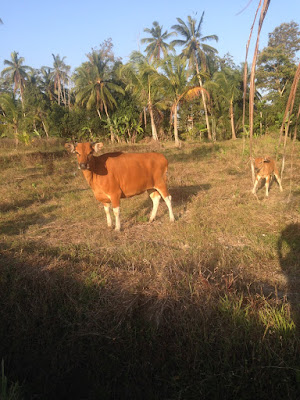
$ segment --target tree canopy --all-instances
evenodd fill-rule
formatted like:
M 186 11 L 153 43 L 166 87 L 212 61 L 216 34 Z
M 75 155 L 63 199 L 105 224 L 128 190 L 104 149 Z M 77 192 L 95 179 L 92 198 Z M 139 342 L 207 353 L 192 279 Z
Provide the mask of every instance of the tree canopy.
M 215 34 L 204 33 L 204 11 L 198 19 L 189 15 L 185 20 L 179 17 L 168 31 L 158 21 L 154 21 L 151 27 L 143 29 L 147 36 L 141 39 L 144 51 L 133 51 L 126 63 L 115 55 L 111 38 L 104 40 L 98 48 L 92 48 L 86 55 L 87 59 L 72 72 L 64 56 L 52 53 L 53 65 L 34 69 L 25 64 L 25 57 L 14 50 L 11 54 L 11 59 L 5 60 L 0 79 L 0 135 L 21 140 L 32 137 L 48 137 L 52 136 L 109 139 L 113 141 L 134 141 L 148 137 L 155 140 L 170 139 L 177 143 L 188 138 L 213 140 L 237 138 L 244 134 L 242 127 L 243 66 L 237 66 L 229 52 L 221 58 L 212 44 L 219 40 Z M 259 52 L 256 76 L 257 89 L 254 126 L 258 135 L 278 128 L 282 122 L 284 109 L 297 67 L 300 47 L 300 33 L 298 24 L 293 21 L 282 23 L 269 34 L 268 45 Z M 299 88 L 294 107 L 299 107 Z

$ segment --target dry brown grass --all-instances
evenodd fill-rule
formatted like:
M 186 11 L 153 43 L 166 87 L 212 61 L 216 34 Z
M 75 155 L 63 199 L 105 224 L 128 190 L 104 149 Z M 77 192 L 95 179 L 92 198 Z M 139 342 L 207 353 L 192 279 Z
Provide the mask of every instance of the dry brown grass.
M 25 304 L 30 305 L 34 314 L 42 314 L 41 308 L 43 303 L 50 309 L 56 309 L 55 295 L 60 305 L 59 317 L 64 321 L 63 326 L 72 326 L 68 346 L 86 337 L 102 337 L 100 326 L 104 324 L 105 340 L 121 343 L 125 339 L 117 328 L 137 320 L 148 321 L 142 330 L 146 336 L 150 326 L 165 331 L 172 320 L 176 336 L 181 337 L 185 325 L 191 334 L 183 340 L 192 341 L 199 332 L 194 331 L 192 320 L 210 321 L 210 315 L 214 314 L 211 304 L 217 304 L 219 296 L 234 294 L 248 298 L 246 302 L 255 316 L 260 306 L 253 299 L 274 298 L 275 302 L 284 302 L 286 297 L 292 301 L 299 300 L 299 248 L 295 247 L 299 240 L 300 212 L 300 144 L 296 142 L 296 155 L 294 163 L 294 176 L 290 177 L 290 166 L 287 160 L 283 184 L 284 192 L 280 192 L 276 181 L 271 185 L 269 198 L 265 199 L 263 190 L 258 190 L 257 198 L 251 194 L 252 186 L 250 164 L 246 155 L 242 156 L 242 141 L 214 144 L 189 144 L 178 150 L 171 144 L 155 145 L 169 160 L 168 178 L 176 222 L 170 224 L 166 205 L 161 202 L 156 221 L 151 224 L 147 223 L 151 209 L 151 200 L 144 194 L 121 202 L 122 231 L 118 233 L 107 228 L 103 208 L 99 207 L 76 164 L 75 159 L 63 152 L 61 145 L 50 149 L 10 152 L 5 148 L 0 149 L 1 179 L 0 223 L 2 266 L 9 269 L 10 264 L 19 274 L 25 296 Z M 254 155 L 275 153 L 275 139 L 265 137 L 254 142 Z M 15 298 L 20 297 L 18 282 L 6 279 Z M 152 145 L 136 145 L 129 149 L 137 151 L 153 150 Z M 2 317 L 11 318 L 10 310 L 6 307 Z M 32 332 L 33 328 L 28 315 L 28 329 Z M 73 318 L 69 310 L 63 306 L 73 308 Z M 48 322 L 43 321 L 44 327 L 49 329 Z M 186 353 L 193 354 L 192 345 Z M 72 322 L 75 317 L 81 321 Z M 30 292 L 32 301 L 27 298 Z

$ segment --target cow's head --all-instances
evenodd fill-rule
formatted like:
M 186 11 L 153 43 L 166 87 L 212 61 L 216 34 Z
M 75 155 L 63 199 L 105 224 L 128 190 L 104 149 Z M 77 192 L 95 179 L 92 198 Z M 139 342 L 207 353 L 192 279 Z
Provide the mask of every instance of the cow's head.
M 92 144 L 88 142 L 84 142 L 86 143 L 77 143 L 75 144 L 71 143 L 67 143 L 66 142 L 65 147 L 69 152 L 74 153 L 77 155 L 78 164 L 80 169 L 85 170 L 90 170 L 90 164 L 92 160 L 92 156 L 94 152 L 98 152 L 103 146 L 102 142 Z

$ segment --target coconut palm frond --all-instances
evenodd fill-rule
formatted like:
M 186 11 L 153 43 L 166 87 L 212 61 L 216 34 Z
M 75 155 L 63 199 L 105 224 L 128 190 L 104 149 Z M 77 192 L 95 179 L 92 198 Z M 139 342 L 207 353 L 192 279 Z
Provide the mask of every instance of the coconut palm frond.
M 210 97 L 209 92 L 205 89 L 203 87 L 197 86 L 190 89 L 181 96 L 181 99 L 183 99 L 187 101 L 191 101 L 201 96 L 203 92 L 207 97 L 209 99 Z

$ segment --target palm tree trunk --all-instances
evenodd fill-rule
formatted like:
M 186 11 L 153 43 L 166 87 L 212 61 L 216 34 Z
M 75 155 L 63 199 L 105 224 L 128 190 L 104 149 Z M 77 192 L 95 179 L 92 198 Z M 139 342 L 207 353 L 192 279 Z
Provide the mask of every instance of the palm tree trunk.
M 146 130 L 147 121 L 146 108 L 146 107 L 143 108 L 144 120 L 144 126 Z
M 233 104 L 231 99 L 230 104 L 230 115 L 231 125 L 232 135 L 232 139 L 234 140 L 236 139 L 235 126 L 234 121 L 234 117 Z
M 151 101 L 149 99 L 148 103 L 148 107 L 150 116 L 151 123 L 152 135 L 153 140 L 158 141 L 158 137 L 156 127 L 154 120 L 152 105 Z
M 43 128 L 45 132 L 47 139 L 49 139 L 48 131 L 45 124 L 43 120 L 41 120 Z
M 178 121 L 177 108 L 177 104 L 176 102 L 173 106 L 174 124 L 174 133 L 175 145 L 177 148 L 180 144 L 180 143 L 178 135 Z
M 105 112 L 107 119 L 108 122 L 110 127 L 111 141 L 113 144 L 115 141 L 115 137 L 112 125 L 111 126 L 111 121 L 109 116 L 105 102 L 103 102 Z
M 210 125 L 209 123 L 208 114 L 206 100 L 205 96 L 204 91 L 201 91 L 202 98 L 203 102 L 203 104 L 205 115 L 207 131 L 208 134 L 208 138 L 211 142 L 212 137 L 211 136 Z M 200 75 L 198 63 L 196 61 L 196 70 L 199 82 L 200 87 L 202 88 L 203 86 L 202 80 Z

